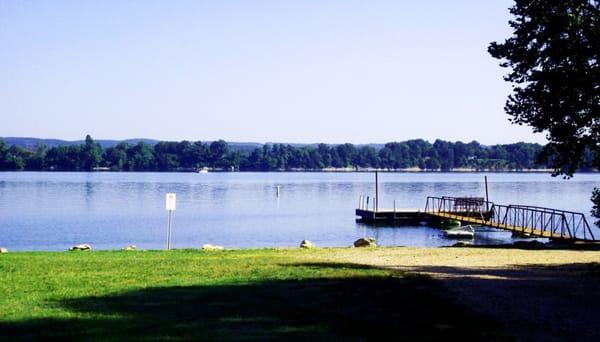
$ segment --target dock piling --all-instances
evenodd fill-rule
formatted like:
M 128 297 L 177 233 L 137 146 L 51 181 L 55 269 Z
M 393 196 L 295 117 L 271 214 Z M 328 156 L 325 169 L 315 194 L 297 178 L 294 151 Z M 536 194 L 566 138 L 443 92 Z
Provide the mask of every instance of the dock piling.
M 378 187 L 378 171 L 375 171 L 375 192 L 374 207 L 374 211 L 377 211 L 378 209 L 379 194 Z
M 490 211 L 489 210 L 489 200 L 488 187 L 487 176 L 484 176 L 485 186 L 486 202 L 486 210 Z

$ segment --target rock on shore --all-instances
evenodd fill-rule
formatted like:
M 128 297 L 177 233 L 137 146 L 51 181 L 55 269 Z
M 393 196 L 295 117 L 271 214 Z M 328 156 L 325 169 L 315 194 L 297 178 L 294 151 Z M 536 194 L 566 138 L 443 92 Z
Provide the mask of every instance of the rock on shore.
M 315 246 L 311 241 L 307 240 L 302 240 L 302 241 L 299 247 L 301 248 L 310 249 L 315 248 Z
M 361 238 L 355 241 L 354 243 L 354 247 L 376 247 L 376 241 L 375 239 L 371 237 L 366 237 L 368 238 Z
M 206 244 L 205 243 L 202 247 L 202 250 L 209 251 L 217 251 L 224 250 L 224 247 L 216 245 Z
M 76 245 L 70 248 L 69 250 L 72 251 L 91 251 L 92 249 L 91 245 L 87 244 L 79 244 L 81 245 Z

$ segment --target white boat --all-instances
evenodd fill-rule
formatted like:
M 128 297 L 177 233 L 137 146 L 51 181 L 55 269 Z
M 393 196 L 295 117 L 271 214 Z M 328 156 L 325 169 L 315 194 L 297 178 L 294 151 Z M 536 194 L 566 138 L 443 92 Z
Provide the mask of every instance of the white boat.
M 448 238 L 461 239 L 468 238 L 466 239 L 471 239 L 473 238 L 475 234 L 475 230 L 474 229 L 471 225 L 466 225 L 468 226 L 463 226 L 451 229 L 445 231 L 445 236 Z
M 208 168 L 205 167 L 201 169 L 197 172 L 200 173 L 208 173 Z

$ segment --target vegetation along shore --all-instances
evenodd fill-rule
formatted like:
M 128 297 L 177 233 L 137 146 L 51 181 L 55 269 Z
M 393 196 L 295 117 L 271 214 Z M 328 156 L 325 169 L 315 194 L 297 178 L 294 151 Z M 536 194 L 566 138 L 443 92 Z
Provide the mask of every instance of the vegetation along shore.
M 188 250 L 162 251 L 29 252 L 0 254 L 0 336 L 3 340 L 56 339 L 136 340 L 153 339 L 235 339 L 262 340 L 266 338 L 370 339 L 391 336 L 407 338 L 434 339 L 439 336 L 475 339 L 597 340 L 600 336 L 597 328 L 600 318 L 594 314 L 600 300 L 597 289 L 600 282 L 600 251 L 495 249 L 491 248 L 430 248 L 396 247 L 382 248 L 275 249 L 210 251 Z
M 0 170 L 20 170 L 41 171 L 45 170 L 74 171 L 108 170 L 115 171 L 195 171 L 203 168 L 228 171 L 365 171 L 374 169 L 405 172 L 418 171 L 528 171 L 547 172 L 553 170 L 542 156 L 543 145 L 522 142 L 518 143 L 486 146 L 474 141 L 468 143 L 437 140 L 432 144 L 422 139 L 386 143 L 381 145 L 325 144 L 296 145 L 288 144 L 267 144 L 255 146 L 251 144 L 229 143 L 221 140 L 211 142 L 191 141 L 169 142 L 127 141 L 103 146 L 88 135 L 83 143 L 65 144 L 48 147 L 40 140 L 33 147 L 30 141 L 22 146 L 14 144 L 10 146 L 0 139 Z M 593 155 L 587 152 L 580 170 L 591 170 Z M 15 142 L 21 141 L 13 138 Z

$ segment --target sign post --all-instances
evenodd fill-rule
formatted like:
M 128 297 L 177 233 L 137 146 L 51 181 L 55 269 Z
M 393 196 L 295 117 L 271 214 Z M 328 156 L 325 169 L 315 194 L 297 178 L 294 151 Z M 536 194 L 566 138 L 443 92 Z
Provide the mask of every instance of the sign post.
M 167 246 L 167 250 L 170 250 L 171 248 L 172 217 L 172 213 L 176 208 L 176 194 L 174 193 L 167 193 L 166 196 L 166 209 L 168 212 L 168 227 Z

